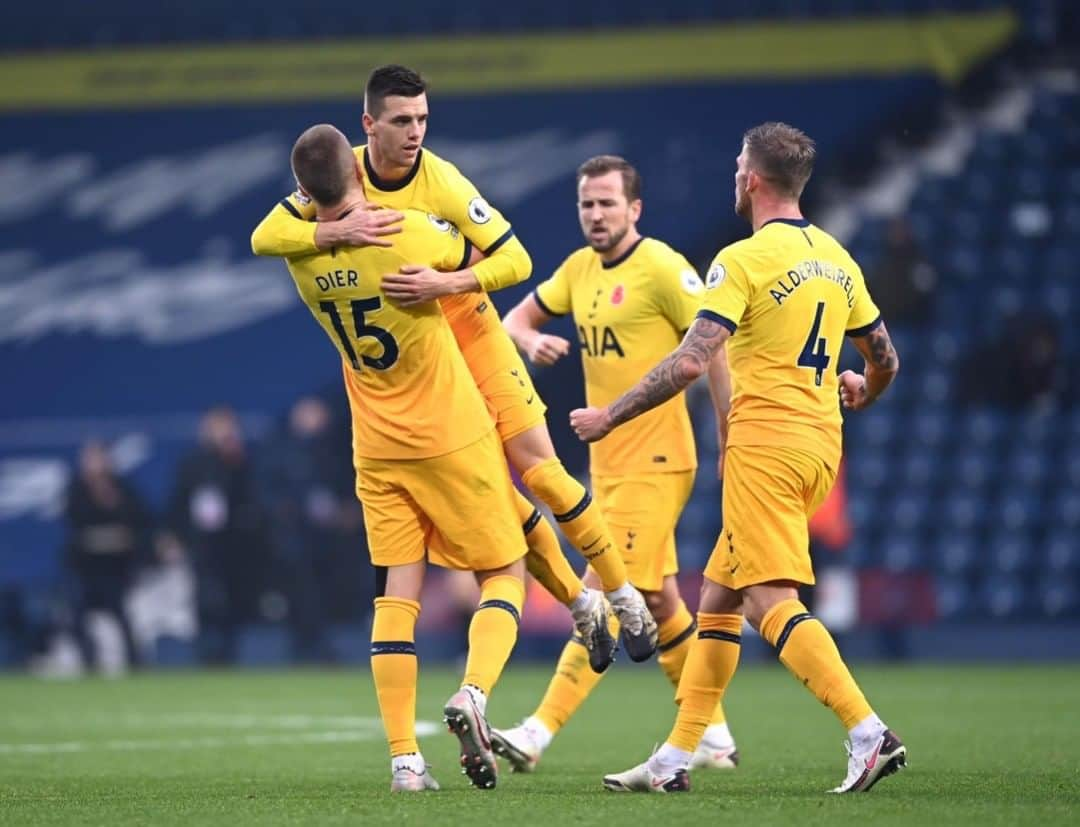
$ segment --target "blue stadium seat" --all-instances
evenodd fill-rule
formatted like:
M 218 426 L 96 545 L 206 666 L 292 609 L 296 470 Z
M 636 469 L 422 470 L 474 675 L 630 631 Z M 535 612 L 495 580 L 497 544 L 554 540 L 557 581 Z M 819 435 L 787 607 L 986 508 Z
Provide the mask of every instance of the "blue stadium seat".
M 1048 479 L 1052 465 L 1052 458 L 1045 455 L 1039 443 L 1022 442 L 1006 462 L 1003 471 L 1004 477 L 1013 484 L 1018 483 L 1028 487 L 1035 486 L 1040 486 Z
M 1055 577 L 1043 579 L 1036 588 L 1035 600 L 1038 609 L 1045 617 L 1053 619 L 1072 617 L 1080 614 L 1080 596 L 1075 578 L 1067 578 Z
M 1012 486 L 1003 490 L 997 500 L 995 508 L 996 521 L 1001 528 L 1010 531 L 1021 531 L 1036 526 L 1040 523 L 1043 511 L 1043 503 L 1039 492 L 1029 487 Z
M 1080 489 L 1073 488 L 1062 491 L 1055 499 L 1051 508 L 1051 525 L 1060 528 L 1068 529 L 1074 531 L 1080 529 Z
M 1020 617 L 1030 612 L 1030 600 L 1024 585 L 1013 577 L 999 576 L 988 577 L 979 590 L 979 596 L 982 606 L 991 616 L 1002 619 L 1010 619 Z
M 916 488 L 908 493 L 902 493 L 895 497 L 891 503 L 888 512 L 891 528 L 901 534 L 910 534 L 923 529 L 927 523 L 930 503 L 926 492 Z
M 918 571 L 925 568 L 925 561 L 924 544 L 917 533 L 911 532 L 898 531 L 884 541 L 881 553 L 881 565 L 887 570 L 898 573 Z
M 955 577 L 965 576 L 975 571 L 977 564 L 982 561 L 981 546 L 976 541 L 976 536 L 972 533 L 950 533 L 940 537 L 933 547 L 931 563 L 937 571 Z
M 942 475 L 942 467 L 940 452 L 926 447 L 914 441 L 908 447 L 901 469 L 901 479 L 905 490 L 926 492 L 936 485 Z
M 1080 546 L 1075 531 L 1058 527 L 1054 527 L 1044 540 L 1042 565 L 1053 575 L 1080 572 Z
M 987 550 L 989 568 L 1000 574 L 1016 577 L 1035 568 L 1037 561 L 1031 544 L 1027 535 L 1020 532 L 1011 532 L 996 536 L 990 543 Z
M 953 577 L 940 577 L 935 580 L 936 603 L 938 616 L 947 620 L 956 620 L 970 617 L 975 614 L 981 607 L 977 605 L 974 591 L 966 579 Z
M 985 446 L 992 445 L 1005 437 L 1009 426 L 1009 417 L 993 409 L 983 408 L 968 417 L 961 427 L 960 442 L 965 443 L 972 443 Z
M 939 517 L 939 524 L 948 531 L 963 533 L 981 528 L 987 522 L 988 510 L 985 500 L 963 489 L 955 491 L 945 498 L 943 510 Z
M 999 475 L 999 465 L 996 453 L 990 448 L 968 445 L 953 457 L 952 469 L 961 486 L 970 490 L 977 490 L 985 487 L 996 481 Z
M 874 490 L 881 486 L 890 475 L 892 470 L 891 465 L 880 451 L 860 450 L 849 457 L 847 466 L 850 485 L 854 491 L 869 491 Z

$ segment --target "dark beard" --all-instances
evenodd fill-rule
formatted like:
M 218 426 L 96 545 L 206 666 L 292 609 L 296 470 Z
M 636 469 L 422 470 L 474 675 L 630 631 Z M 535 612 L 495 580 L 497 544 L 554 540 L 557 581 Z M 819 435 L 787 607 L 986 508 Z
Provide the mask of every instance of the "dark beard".
M 616 247 L 625 237 L 630 227 L 626 227 L 619 233 L 615 235 L 610 235 L 608 243 L 603 246 L 598 246 L 590 240 L 590 245 L 596 252 L 603 253 L 608 252 Z
M 735 213 L 753 225 L 752 212 L 752 207 L 748 194 L 744 193 L 742 197 L 736 199 L 735 209 Z

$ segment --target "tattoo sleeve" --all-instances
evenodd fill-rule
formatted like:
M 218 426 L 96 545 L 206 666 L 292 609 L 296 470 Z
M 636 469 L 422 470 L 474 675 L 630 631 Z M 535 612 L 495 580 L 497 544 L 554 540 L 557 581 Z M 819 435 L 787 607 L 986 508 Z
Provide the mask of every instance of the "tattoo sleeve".
M 620 425 L 661 404 L 677 394 L 706 372 L 713 356 L 731 334 L 726 327 L 709 319 L 697 318 L 679 346 L 635 385 L 609 407 L 613 425 Z
M 875 367 L 879 369 L 892 372 L 897 369 L 899 360 L 885 325 L 884 322 L 866 336 L 869 352 L 866 356 L 867 361 Z

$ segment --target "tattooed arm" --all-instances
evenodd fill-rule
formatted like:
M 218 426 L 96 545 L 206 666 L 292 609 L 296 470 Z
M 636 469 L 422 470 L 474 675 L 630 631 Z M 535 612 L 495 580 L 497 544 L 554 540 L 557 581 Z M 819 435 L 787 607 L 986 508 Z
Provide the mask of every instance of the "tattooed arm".
M 697 318 L 679 346 L 632 388 L 608 407 L 601 409 L 593 408 L 579 409 L 571 412 L 571 425 L 582 441 L 593 442 L 605 436 L 614 428 L 656 407 L 676 395 L 707 371 L 714 355 L 720 350 L 731 333 L 726 327 L 709 319 Z
M 852 342 L 865 359 L 864 375 L 860 375 L 852 371 L 845 371 L 839 376 L 841 400 L 844 406 L 853 410 L 862 410 L 874 402 L 892 382 L 899 370 L 899 359 L 883 322 L 864 336 L 851 337 Z

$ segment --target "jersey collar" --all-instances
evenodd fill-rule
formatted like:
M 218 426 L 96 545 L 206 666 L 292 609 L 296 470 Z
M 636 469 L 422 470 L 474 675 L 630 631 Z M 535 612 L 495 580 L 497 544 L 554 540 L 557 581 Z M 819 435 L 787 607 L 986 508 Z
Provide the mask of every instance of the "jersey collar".
M 806 228 L 811 226 L 811 222 L 807 219 L 803 218 L 799 219 L 787 218 L 775 218 L 763 223 L 762 228 L 771 224 L 777 223 L 784 224 L 800 228 Z
M 611 261 L 605 261 L 601 260 L 602 269 L 611 269 L 625 262 L 645 239 L 643 235 L 636 241 L 621 255 L 617 258 Z
M 402 179 L 395 181 L 387 181 L 380 178 L 370 163 L 368 151 L 365 146 L 363 153 L 363 160 L 365 172 L 368 181 L 375 189 L 386 192 L 398 191 L 409 185 L 417 175 L 423 158 L 423 148 L 419 150 L 414 164 L 407 174 Z

